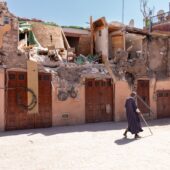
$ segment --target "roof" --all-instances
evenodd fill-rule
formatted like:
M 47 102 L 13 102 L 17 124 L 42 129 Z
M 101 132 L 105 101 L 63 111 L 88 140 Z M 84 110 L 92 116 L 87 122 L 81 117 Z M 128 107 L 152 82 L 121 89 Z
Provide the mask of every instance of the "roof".
M 162 37 L 166 38 L 170 37 L 170 33 L 168 32 L 158 31 L 154 31 L 150 32 L 146 30 L 141 29 L 133 27 L 129 27 L 127 26 L 123 28 L 123 31 L 125 31 L 129 33 L 135 33 L 133 34 L 143 35 L 155 37 Z
M 110 23 L 109 24 L 109 32 L 115 31 L 119 30 L 125 26 L 125 25 L 119 22 L 115 21 L 114 21 Z
M 20 20 L 19 25 L 19 31 L 22 32 L 30 31 L 32 29 L 31 24 L 27 23 L 29 22 L 22 21 L 22 23 Z
M 47 48 L 49 46 L 55 46 L 55 48 L 64 48 L 64 42 L 62 32 L 62 28 L 57 26 L 45 24 L 46 23 L 36 22 L 29 22 L 32 26 L 32 31 L 34 34 L 37 40 L 41 45 L 42 47 Z
M 63 30 L 66 36 L 75 36 L 88 35 L 90 34 L 90 31 L 88 29 L 84 29 L 70 28 L 63 28 Z

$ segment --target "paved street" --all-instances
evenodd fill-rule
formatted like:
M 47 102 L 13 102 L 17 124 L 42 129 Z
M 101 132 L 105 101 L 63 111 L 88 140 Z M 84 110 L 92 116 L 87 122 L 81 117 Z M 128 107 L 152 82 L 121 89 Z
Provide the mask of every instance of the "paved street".
M 128 139 L 123 138 L 122 135 L 127 124 L 125 122 L 121 123 L 108 123 L 90 124 L 77 126 L 59 127 L 45 129 L 27 130 L 23 131 L 3 132 L 0 133 L 0 170 L 134 170 L 170 170 L 170 119 L 165 119 L 163 120 L 157 120 L 149 122 L 154 135 L 150 136 L 149 130 L 144 126 L 144 132 L 140 134 L 143 138 L 139 140 L 134 140 L 132 135 L 128 134 Z

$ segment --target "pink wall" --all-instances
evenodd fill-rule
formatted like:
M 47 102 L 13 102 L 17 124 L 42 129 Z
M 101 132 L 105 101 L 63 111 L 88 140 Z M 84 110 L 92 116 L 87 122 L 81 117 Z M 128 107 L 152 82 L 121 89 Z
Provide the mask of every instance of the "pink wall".
M 131 91 L 127 82 L 125 81 L 117 81 L 115 85 L 115 121 L 119 121 L 126 120 L 126 115 L 125 108 L 124 104 L 125 106 L 125 101 L 128 96 L 130 95 Z
M 53 126 L 69 125 L 82 124 L 86 123 L 85 122 L 85 88 L 83 85 L 79 90 L 79 95 L 78 99 L 73 99 L 69 98 L 69 99 L 63 102 L 64 101 L 58 101 L 57 96 L 57 89 L 56 91 L 53 87 L 52 95 L 53 97 L 52 104 L 53 124 Z M 114 99 L 115 97 L 115 104 L 113 99 L 113 104 L 115 105 L 114 112 L 114 119 L 115 121 L 119 121 L 126 120 L 125 108 L 124 106 L 126 98 L 130 95 L 130 89 L 126 81 L 118 81 L 115 85 L 115 94 Z M 68 113 L 68 118 L 64 118 L 61 116 L 65 113 Z
M 70 97 L 65 101 L 58 101 L 57 96 L 57 90 L 53 88 L 52 91 L 52 112 L 53 126 L 70 125 L 80 124 L 84 124 L 85 122 L 85 88 L 86 87 L 82 86 L 78 89 L 78 97 L 75 99 L 70 98 Z M 63 114 L 68 114 L 68 118 L 63 118 Z
M 5 121 L 4 106 L 4 70 L 2 69 L 0 69 L 0 131 L 4 131 Z

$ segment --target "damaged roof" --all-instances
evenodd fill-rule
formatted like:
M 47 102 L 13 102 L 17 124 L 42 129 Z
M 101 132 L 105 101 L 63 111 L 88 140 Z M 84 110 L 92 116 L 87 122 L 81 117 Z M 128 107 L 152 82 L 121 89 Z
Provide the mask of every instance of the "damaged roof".
M 36 22 L 28 22 L 31 23 L 32 27 L 32 31 L 34 34 L 37 40 L 41 45 L 42 47 L 47 48 L 49 46 L 55 46 L 55 48 L 64 48 L 64 44 L 62 32 L 62 28 L 57 26 L 45 24 L 46 23 Z

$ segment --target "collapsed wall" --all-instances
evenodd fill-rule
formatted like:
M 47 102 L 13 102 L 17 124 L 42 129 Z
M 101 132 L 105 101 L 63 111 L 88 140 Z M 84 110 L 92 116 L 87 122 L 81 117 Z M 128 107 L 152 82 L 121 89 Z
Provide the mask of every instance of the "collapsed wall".
M 78 65 L 73 63 L 69 63 L 65 65 L 61 65 L 58 67 L 51 69 L 50 70 L 53 76 L 52 85 L 54 89 L 57 89 L 57 96 L 59 101 L 64 101 L 71 95 L 72 98 L 76 98 L 78 95 L 80 87 L 85 85 L 85 80 L 86 78 L 103 79 L 110 78 L 108 71 L 106 69 L 103 64 L 92 64 Z
M 165 79 L 169 77 L 170 64 L 170 53 L 169 46 L 170 40 L 168 37 L 164 37 L 156 36 L 157 37 L 151 36 L 146 36 L 143 40 L 142 51 L 137 52 L 133 55 L 132 55 L 127 51 L 121 50 L 117 50 L 117 51 L 113 60 L 110 61 L 113 63 L 113 70 L 119 79 L 125 79 L 132 85 L 137 78 L 146 77 L 151 78 L 156 77 L 157 80 L 161 80 Z
M 0 31 L 1 29 L 0 34 L 0 64 L 2 65 L 6 65 L 7 68 L 11 68 L 20 67 L 18 68 L 26 67 L 26 56 L 18 52 L 17 47 L 18 49 L 18 21 L 16 17 L 8 11 L 7 5 L 5 2 L 1 2 L 0 5 Z
M 153 76 L 155 75 L 157 79 L 164 79 L 168 77 L 168 68 L 169 70 L 168 61 L 169 45 L 169 39 L 167 38 L 156 37 L 152 37 L 148 39 L 145 39 L 144 44 L 144 50 L 145 58 L 147 59 L 148 75 Z

